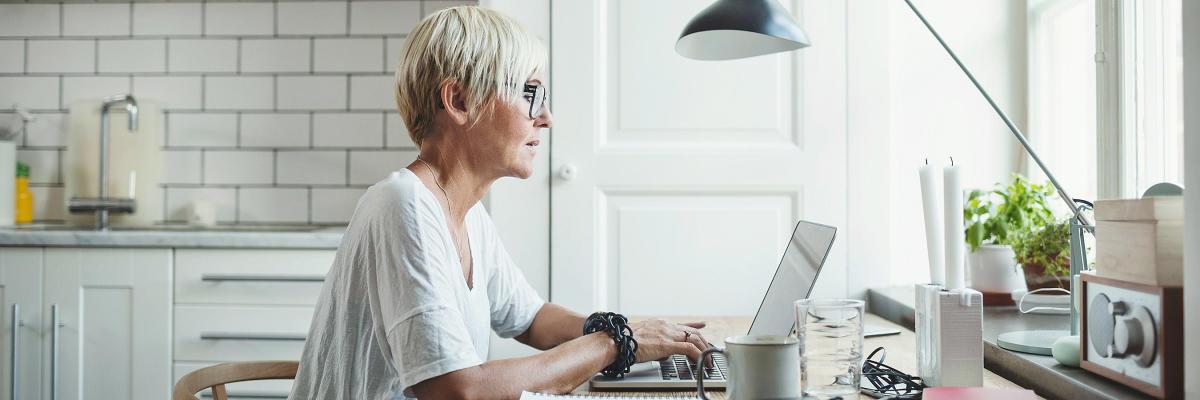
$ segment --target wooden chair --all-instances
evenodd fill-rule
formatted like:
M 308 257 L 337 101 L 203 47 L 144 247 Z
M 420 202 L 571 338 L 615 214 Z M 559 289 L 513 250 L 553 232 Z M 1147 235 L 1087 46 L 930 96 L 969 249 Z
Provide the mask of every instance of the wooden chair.
M 199 400 L 195 394 L 207 388 L 212 388 L 212 399 L 217 400 L 227 400 L 225 384 L 245 381 L 273 379 L 294 379 L 297 371 L 298 361 L 257 361 L 249 362 L 224 363 L 203 368 L 193 371 L 183 376 L 174 386 L 172 400 Z

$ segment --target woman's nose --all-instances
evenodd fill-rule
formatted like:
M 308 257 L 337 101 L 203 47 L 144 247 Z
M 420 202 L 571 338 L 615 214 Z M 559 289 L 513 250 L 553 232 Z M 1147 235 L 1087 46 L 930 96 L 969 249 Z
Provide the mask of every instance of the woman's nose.
M 535 126 L 542 128 L 552 128 L 553 124 L 553 115 L 548 107 L 543 107 L 542 111 L 539 115 L 535 122 Z

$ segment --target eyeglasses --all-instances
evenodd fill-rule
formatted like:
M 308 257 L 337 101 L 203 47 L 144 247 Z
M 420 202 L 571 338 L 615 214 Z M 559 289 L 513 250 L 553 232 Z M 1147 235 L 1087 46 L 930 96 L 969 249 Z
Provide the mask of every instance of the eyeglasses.
M 537 119 L 549 98 L 548 91 L 545 86 L 538 84 L 525 84 L 524 89 L 523 96 L 530 104 L 528 116 L 532 119 Z

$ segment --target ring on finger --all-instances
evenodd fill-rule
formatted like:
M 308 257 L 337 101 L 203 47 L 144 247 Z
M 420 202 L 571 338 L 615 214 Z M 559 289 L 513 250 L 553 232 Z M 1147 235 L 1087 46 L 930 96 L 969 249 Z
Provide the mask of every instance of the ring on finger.
M 687 331 L 684 331 L 685 335 L 685 337 L 683 341 L 685 342 L 689 341 L 691 332 Z

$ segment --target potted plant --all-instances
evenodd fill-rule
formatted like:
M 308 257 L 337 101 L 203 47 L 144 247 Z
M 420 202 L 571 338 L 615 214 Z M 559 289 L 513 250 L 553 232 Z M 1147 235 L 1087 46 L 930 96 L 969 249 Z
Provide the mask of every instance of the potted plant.
M 1022 265 L 1027 286 L 1030 291 L 1042 288 L 1059 288 L 1070 289 L 1070 260 L 1069 255 L 1070 225 L 1068 221 L 1058 221 L 1050 224 L 1038 230 L 1017 235 L 1012 245 L 1015 252 L 1017 261 Z
M 1000 183 L 991 191 L 975 190 L 969 194 L 964 210 L 965 237 L 970 249 L 970 286 L 983 292 L 1008 293 L 1023 289 L 1021 273 L 1018 269 L 1016 255 L 1011 246 L 1018 235 L 1039 230 L 1054 221 L 1047 199 L 1055 194 L 1048 185 L 1036 184 L 1018 174 L 1013 174 L 1007 185 Z

